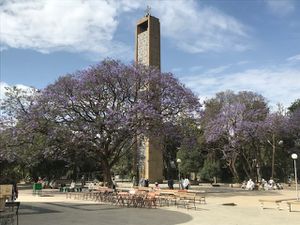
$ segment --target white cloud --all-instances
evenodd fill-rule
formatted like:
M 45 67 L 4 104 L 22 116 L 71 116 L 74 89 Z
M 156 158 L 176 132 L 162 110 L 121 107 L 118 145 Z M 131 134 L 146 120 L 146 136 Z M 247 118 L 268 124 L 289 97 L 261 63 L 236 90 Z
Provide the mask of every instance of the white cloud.
M 96 1 L 74 0 L 24 0 L 14 1 L 4 0 L 0 8 L 1 24 L 1 34 L 0 41 L 3 46 L 2 50 L 8 47 L 28 49 L 33 49 L 40 52 L 47 53 L 55 51 L 86 52 L 91 54 L 95 58 L 100 55 L 109 57 L 131 54 L 132 48 L 122 42 L 115 40 L 115 34 L 118 28 L 119 23 L 124 14 L 139 10 L 139 12 L 145 9 L 146 2 L 139 0 L 102 0 Z M 213 7 L 203 6 L 201 2 L 192 0 L 160 1 L 153 0 L 148 3 L 153 7 L 154 15 L 161 19 L 161 31 L 162 35 L 172 40 L 177 47 L 183 50 L 191 53 L 195 53 L 211 51 L 238 50 L 238 51 L 248 49 L 247 34 L 247 28 L 233 17 L 225 14 Z
M 225 73 L 223 72 L 230 70 L 228 69 L 236 68 L 242 65 L 244 65 L 250 62 L 246 61 L 240 61 L 238 62 L 229 64 L 220 66 L 215 68 L 209 69 L 205 72 L 203 73 L 210 74 L 216 74 Z
M 221 73 L 225 71 L 231 67 L 232 65 L 230 64 L 228 65 L 220 66 L 216 68 L 210 69 L 206 72 L 209 74 L 216 74 Z
M 5 88 L 9 86 L 9 85 L 4 82 L 0 81 L 0 102 L 2 98 L 3 99 L 4 98 L 6 89 Z
M 191 53 L 197 53 L 211 51 L 219 52 L 220 51 L 231 50 L 242 51 L 247 49 L 250 47 L 246 40 L 249 38 L 247 33 L 248 28 L 240 22 L 231 16 L 223 13 L 216 8 L 205 6 L 200 2 L 192 0 L 179 0 L 175 1 L 152 1 L 155 16 L 156 15 L 161 19 L 161 31 L 162 35 L 174 41 L 174 43 L 178 48 Z
M 5 98 L 6 88 L 13 87 L 8 84 L 4 82 L 0 81 L 0 101 L 4 99 Z M 32 87 L 27 86 L 22 84 L 15 84 L 17 85 L 13 85 L 20 89 L 25 91 L 29 94 L 33 93 L 37 89 L 35 89 Z
M 295 55 L 291 57 L 287 58 L 287 62 L 288 61 L 292 63 L 294 63 L 299 62 L 300 64 L 300 54 L 296 55 Z
M 271 105 L 274 106 L 278 103 L 282 103 L 286 107 L 290 105 L 294 100 L 300 98 L 300 69 L 292 68 L 276 67 L 278 68 L 249 69 L 241 72 L 218 75 L 219 74 L 210 74 L 196 75 L 184 77 L 181 77 L 180 80 L 203 98 L 211 98 L 218 92 L 227 90 L 240 91 L 244 90 L 257 92 L 257 93 L 261 94 L 269 100 Z
M 108 57 L 110 54 L 119 55 L 129 51 L 129 47 L 124 44 L 114 40 L 114 34 L 118 25 L 118 16 L 120 12 L 127 11 L 127 12 L 137 8 L 140 4 L 133 1 L 93 1 L 71 0 L 53 0 L 49 1 L 43 0 L 29 0 L 9 1 L 4 0 L 0 8 L 1 24 L 1 43 L 4 47 L 8 47 L 28 49 L 33 49 L 43 53 L 47 53 L 60 50 L 74 52 L 90 52 L 96 54 L 103 54 Z
M 293 0 L 267 0 L 265 1 L 269 10 L 274 14 L 280 16 L 284 16 L 288 14 L 289 14 L 294 11 L 295 7 L 294 2 Z

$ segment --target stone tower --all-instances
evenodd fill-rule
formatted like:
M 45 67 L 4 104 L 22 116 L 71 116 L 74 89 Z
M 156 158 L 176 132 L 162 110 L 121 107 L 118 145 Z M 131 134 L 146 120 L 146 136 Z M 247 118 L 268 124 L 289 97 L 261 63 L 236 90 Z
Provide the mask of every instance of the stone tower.
M 157 66 L 160 70 L 160 24 L 159 19 L 152 16 L 148 14 L 137 22 L 136 30 L 135 57 L 136 62 L 137 62 L 150 66 Z
M 160 71 L 160 23 L 158 18 L 151 16 L 149 11 L 145 16 L 138 21 L 136 26 L 135 43 L 135 61 L 143 64 L 149 66 L 156 66 Z M 147 179 L 151 182 L 162 181 L 163 179 L 163 165 L 162 142 L 161 135 L 157 133 L 154 133 L 145 139 L 144 144 L 145 157 L 144 168 L 141 175 Z M 159 98 L 158 100 L 158 106 L 159 104 Z

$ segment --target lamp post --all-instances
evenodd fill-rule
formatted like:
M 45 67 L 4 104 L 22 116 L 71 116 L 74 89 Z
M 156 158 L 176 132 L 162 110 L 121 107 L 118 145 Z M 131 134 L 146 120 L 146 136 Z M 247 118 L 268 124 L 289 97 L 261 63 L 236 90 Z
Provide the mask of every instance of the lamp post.
M 295 174 L 295 178 L 296 190 L 297 200 L 299 200 L 298 188 L 297 177 L 297 172 L 296 161 L 298 157 L 297 154 L 293 153 L 291 156 L 294 161 L 294 166 Z
M 181 182 L 180 171 L 180 167 L 181 159 L 178 158 L 176 161 L 178 165 L 178 171 L 179 185 L 179 189 L 181 189 Z

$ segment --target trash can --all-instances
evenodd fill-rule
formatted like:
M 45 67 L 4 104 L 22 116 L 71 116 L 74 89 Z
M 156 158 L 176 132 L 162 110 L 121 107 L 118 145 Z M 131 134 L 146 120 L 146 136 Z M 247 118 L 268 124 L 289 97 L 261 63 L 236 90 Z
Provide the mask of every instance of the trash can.
M 40 183 L 34 183 L 33 186 L 33 194 L 36 195 L 36 194 L 40 195 L 42 191 L 42 184 Z

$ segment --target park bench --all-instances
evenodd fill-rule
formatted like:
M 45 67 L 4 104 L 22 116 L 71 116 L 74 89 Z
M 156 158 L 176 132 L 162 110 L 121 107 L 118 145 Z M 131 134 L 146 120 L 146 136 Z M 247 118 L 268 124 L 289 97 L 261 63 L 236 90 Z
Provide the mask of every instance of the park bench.
M 299 205 L 300 207 L 300 201 L 298 200 L 296 201 L 287 201 L 288 208 L 289 212 L 292 212 L 292 205 Z
M 206 193 L 205 191 L 193 190 L 188 190 L 188 193 L 192 194 L 191 193 L 195 194 L 195 204 L 206 204 Z
M 175 190 L 160 190 L 155 192 L 159 193 L 158 194 L 158 198 L 157 196 L 158 200 L 159 206 L 163 206 L 165 205 L 169 206 L 173 204 L 174 205 L 176 205 L 176 197 L 177 197 L 176 195 L 177 191 Z
M 203 194 L 197 193 L 196 194 L 195 199 L 195 203 L 202 204 L 206 204 L 206 196 L 202 193 Z
M 183 197 L 186 202 L 186 206 L 184 206 L 188 209 L 193 209 L 198 210 L 199 208 L 199 204 L 206 204 L 205 194 L 204 196 L 203 193 L 195 193 L 197 192 L 192 193 L 188 192 Z
M 80 186 L 76 186 L 75 188 L 71 189 L 69 185 L 68 187 L 66 186 L 64 187 L 62 187 L 58 190 L 61 192 L 82 192 L 82 187 Z
M 260 204 L 262 209 L 263 209 L 267 208 L 265 206 L 266 203 L 275 203 L 277 209 L 280 210 L 281 210 L 280 206 L 280 202 L 281 203 L 285 201 L 296 200 L 293 198 L 289 198 L 285 199 L 259 199 Z
M 177 193 L 177 197 L 176 204 L 177 208 L 179 207 L 183 207 L 187 209 L 195 208 L 196 210 L 196 193 L 180 192 Z
M 140 191 L 145 191 L 149 192 L 151 189 L 152 188 L 146 187 L 138 187 L 137 189 Z

